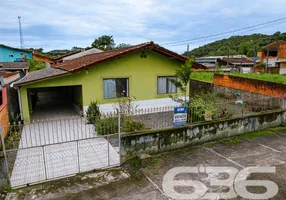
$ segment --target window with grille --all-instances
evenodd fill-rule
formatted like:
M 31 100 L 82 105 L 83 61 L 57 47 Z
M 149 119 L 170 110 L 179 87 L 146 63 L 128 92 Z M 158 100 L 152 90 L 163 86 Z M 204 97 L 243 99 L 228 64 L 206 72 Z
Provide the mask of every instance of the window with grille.
M 104 99 L 108 99 L 124 97 L 128 97 L 129 93 L 129 88 L 128 83 L 129 85 L 129 79 L 127 78 L 109 78 L 107 79 L 103 79 L 104 95 Z

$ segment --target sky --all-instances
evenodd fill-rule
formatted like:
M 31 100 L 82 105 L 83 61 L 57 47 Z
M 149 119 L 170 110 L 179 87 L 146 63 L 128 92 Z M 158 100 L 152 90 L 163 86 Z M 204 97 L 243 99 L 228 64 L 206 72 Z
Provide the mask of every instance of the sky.
M 91 45 L 95 38 L 105 35 L 112 35 L 116 44 L 125 43 L 134 45 L 150 41 L 152 41 L 179 53 L 183 53 L 186 49 L 187 44 L 175 45 L 176 46 L 166 45 L 168 43 L 190 39 L 233 30 L 274 20 L 279 18 L 286 17 L 286 0 L 241 0 L 237 1 L 229 0 L 56 0 L 0 0 L 0 44 L 3 44 L 20 48 L 18 16 L 21 16 L 22 28 L 25 48 L 43 48 L 44 52 L 56 49 L 70 49 L 75 46 L 80 47 L 86 47 Z M 282 32 L 286 32 L 286 20 L 280 22 L 254 29 L 195 41 L 189 43 L 191 49 L 195 48 L 216 40 L 229 37 L 233 35 L 245 35 L 256 33 L 272 34 L 278 31 Z

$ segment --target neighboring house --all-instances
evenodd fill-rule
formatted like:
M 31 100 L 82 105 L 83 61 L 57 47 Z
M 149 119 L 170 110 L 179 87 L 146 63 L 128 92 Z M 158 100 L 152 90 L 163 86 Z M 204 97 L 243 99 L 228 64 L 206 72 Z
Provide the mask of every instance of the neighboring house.
M 1 44 L 0 45 L 0 62 L 21 62 L 25 59 L 32 59 L 32 52 L 27 50 L 11 47 Z
M 286 42 L 274 42 L 264 47 L 261 52 L 258 52 L 258 56 L 260 57 L 260 61 L 264 63 L 265 63 L 267 68 L 273 68 L 275 67 L 279 69 L 280 70 L 278 70 L 280 74 L 286 74 Z
M 238 71 L 241 73 L 248 73 L 252 72 L 252 71 L 254 67 L 254 61 L 249 58 L 245 56 L 241 56 L 240 58 L 238 57 L 234 57 L 226 58 L 228 57 L 223 57 L 222 60 L 226 62 L 229 62 L 229 64 L 232 68 L 236 68 L 240 70 Z
M 76 50 L 78 51 L 71 52 L 62 56 L 58 57 L 53 60 L 55 60 L 55 64 L 61 63 L 66 61 L 75 59 L 83 56 L 92 54 L 97 53 L 103 52 L 102 50 L 95 48 L 85 48 L 87 49 Z
M 101 50 L 96 48 L 89 48 L 91 49 L 82 50 L 82 51 L 72 55 L 67 56 L 63 58 L 62 57 L 63 62 L 70 60 L 72 60 L 83 56 L 92 54 L 96 53 L 100 53 L 104 51 Z
M 0 70 L 4 70 L 12 72 L 18 72 L 20 73 L 20 77 L 23 77 L 28 73 L 29 69 L 29 63 L 27 62 L 0 62 Z
M 229 71 L 234 70 L 234 69 L 243 73 L 249 72 L 253 66 L 253 61 L 251 61 L 251 59 L 243 55 L 232 55 L 230 56 L 212 56 L 200 57 L 195 59 L 196 61 L 197 62 L 205 66 L 210 70 L 208 71 L 214 71 L 217 66 L 220 66 L 222 71 Z M 229 66 L 228 68 L 226 67 Z
M 54 61 L 54 59 L 47 56 L 41 54 L 33 53 L 32 58 L 37 61 L 41 61 L 47 63 L 53 63 Z
M 17 91 L 14 90 L 16 89 L 10 88 L 10 84 L 20 78 L 19 72 L 11 72 L 3 70 L 0 70 L 0 124 L 2 128 L 5 137 L 8 133 L 9 129 L 9 118 L 15 116 L 19 113 L 18 98 Z
M 64 62 L 52 67 L 30 73 L 22 79 L 14 84 L 14 88 L 19 89 L 21 100 L 22 116 L 25 122 L 36 119 L 36 116 L 52 118 L 56 115 L 58 116 L 61 111 L 66 114 L 61 116 L 71 115 L 75 113 L 69 109 L 73 109 L 86 111 L 91 101 L 97 101 L 102 112 L 114 111 L 114 103 L 121 101 L 121 97 L 128 97 L 133 99 L 133 104 L 139 108 L 149 108 L 161 106 L 165 106 L 178 105 L 168 96 L 171 94 L 178 94 L 178 90 L 167 78 L 174 77 L 176 69 L 185 62 L 188 58 L 171 51 L 151 42 L 130 47 L 97 53 L 92 54 Z

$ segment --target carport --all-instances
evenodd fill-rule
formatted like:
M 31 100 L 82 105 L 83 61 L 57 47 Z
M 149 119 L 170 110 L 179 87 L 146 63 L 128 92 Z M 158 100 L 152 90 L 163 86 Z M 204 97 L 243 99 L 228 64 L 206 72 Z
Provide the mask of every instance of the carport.
M 28 93 L 29 107 L 31 119 L 32 121 L 45 120 L 58 119 L 78 116 L 82 116 L 82 86 L 78 85 L 74 86 L 49 87 L 41 88 L 34 88 L 26 90 Z

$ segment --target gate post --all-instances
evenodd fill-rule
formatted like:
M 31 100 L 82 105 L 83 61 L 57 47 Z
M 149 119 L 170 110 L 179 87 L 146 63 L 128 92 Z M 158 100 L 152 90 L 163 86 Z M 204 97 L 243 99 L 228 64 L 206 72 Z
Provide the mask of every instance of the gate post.
M 120 114 L 120 110 L 118 109 L 117 108 L 118 123 L 118 130 L 119 144 L 119 162 L 121 166 L 121 121 L 120 116 L 121 118 Z
M 4 173 L 6 173 L 7 181 L 10 187 L 11 187 L 11 183 L 9 173 L 8 162 L 7 158 L 5 145 L 3 132 L 2 131 L 2 127 L 0 124 L 0 133 L 2 145 L 4 157 L 5 166 Z

